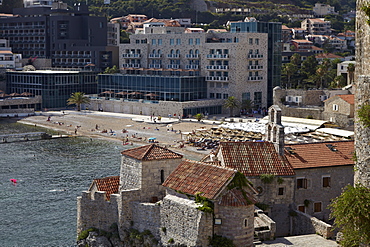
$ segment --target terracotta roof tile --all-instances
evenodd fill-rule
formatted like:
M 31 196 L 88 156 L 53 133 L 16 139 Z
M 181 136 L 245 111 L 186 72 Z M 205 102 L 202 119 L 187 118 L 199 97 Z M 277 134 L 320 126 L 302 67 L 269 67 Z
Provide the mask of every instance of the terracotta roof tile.
M 342 98 L 344 100 L 349 103 L 349 104 L 354 105 L 354 95 L 352 94 L 348 94 L 350 95 L 338 95 L 338 97 Z
M 245 206 L 249 205 L 254 204 L 257 202 L 253 195 L 245 191 L 244 191 L 247 198 L 247 199 L 244 197 L 243 192 L 239 189 L 235 188 L 233 189 L 228 191 L 223 195 L 220 198 L 218 202 L 219 205 L 224 206 L 232 206 L 236 207 Z
M 328 142 L 316 143 L 294 144 L 285 145 L 285 155 L 287 159 L 290 163 L 294 169 L 310 168 L 323 167 L 338 166 L 347 165 L 354 165 L 354 161 L 351 159 L 354 151 L 354 141 L 343 141 L 341 142 Z
M 183 158 L 183 155 L 174 152 L 166 148 L 164 148 L 155 144 L 150 144 L 152 145 L 148 145 L 130 149 L 122 151 L 121 154 L 124 155 L 140 160 L 147 161 L 152 160 L 173 159 L 179 159 Z
M 214 199 L 221 190 L 230 180 L 234 175 L 236 171 L 229 169 L 217 166 L 213 166 L 205 163 L 195 161 L 187 160 L 183 160 L 180 164 L 170 175 L 163 184 L 165 187 L 188 194 L 193 195 L 200 192 L 202 193 L 201 195 L 209 199 Z
M 98 179 L 94 179 L 93 182 L 94 183 L 96 184 L 98 191 L 105 191 L 106 193 L 106 197 L 109 202 L 110 198 L 110 195 L 116 193 L 118 193 L 119 187 L 120 177 L 118 176 L 110 176 L 112 177 L 107 177 Z
M 290 164 L 286 161 L 284 157 L 279 156 L 273 144 L 269 142 L 221 142 L 218 151 L 222 152 L 223 160 L 223 164 L 227 167 L 239 171 L 247 176 L 258 176 L 262 174 L 271 174 L 283 176 L 290 176 L 295 174 Z

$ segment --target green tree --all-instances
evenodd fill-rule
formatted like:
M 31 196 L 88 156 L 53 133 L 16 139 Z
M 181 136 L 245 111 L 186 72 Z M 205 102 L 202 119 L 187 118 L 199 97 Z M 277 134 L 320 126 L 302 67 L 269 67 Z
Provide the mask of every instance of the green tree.
M 119 73 L 120 71 L 115 64 L 112 68 L 107 67 L 103 73 L 106 74 L 112 74 Z
M 90 102 L 90 100 L 86 95 L 85 97 L 85 93 L 81 92 L 74 92 L 76 93 L 72 93 L 71 97 L 67 100 L 67 104 L 69 105 L 73 105 L 73 104 L 77 106 L 77 110 L 80 111 L 81 109 L 81 104 L 86 104 Z
M 227 98 L 224 103 L 224 107 L 229 109 L 230 111 L 230 117 L 233 116 L 233 109 L 238 107 L 240 104 L 240 103 L 236 97 L 232 96 L 231 96 Z
M 282 68 L 282 74 L 286 76 L 287 80 L 286 84 L 286 88 L 291 88 L 292 86 L 291 80 L 292 76 L 296 73 L 298 69 L 296 65 L 292 63 L 286 63 L 288 64 L 284 64 Z
M 334 219 L 334 224 L 343 234 L 343 241 L 340 242 L 343 247 L 368 246 L 370 243 L 370 189 L 360 184 L 358 184 L 354 187 L 350 185 L 346 186 L 341 195 L 333 200 L 329 207 L 331 210 L 331 218 Z
M 197 119 L 198 123 L 199 122 L 204 118 L 204 115 L 201 113 L 199 113 L 193 116 L 195 117 L 193 118 Z

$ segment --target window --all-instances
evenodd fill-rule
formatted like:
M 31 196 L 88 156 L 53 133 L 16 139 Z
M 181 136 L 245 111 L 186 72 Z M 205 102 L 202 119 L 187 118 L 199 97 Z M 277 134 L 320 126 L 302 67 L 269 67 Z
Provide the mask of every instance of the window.
M 135 43 L 138 44 L 140 43 L 140 40 L 135 40 Z
M 164 179 L 165 181 L 164 176 L 164 170 L 160 170 L 160 172 L 161 184 L 164 183 Z
M 200 38 L 196 38 L 195 40 L 195 44 L 198 45 L 200 45 Z
M 158 45 L 162 45 L 162 39 L 158 39 Z
M 322 203 L 320 202 L 314 202 L 314 211 L 315 213 L 323 211 L 322 210 Z
M 297 189 L 307 189 L 307 179 L 305 178 L 297 178 Z
M 188 44 L 191 45 L 193 45 L 193 39 L 192 38 L 188 40 Z
M 254 102 L 256 105 L 261 104 L 262 104 L 262 92 L 254 92 Z
M 338 111 L 339 110 L 339 106 L 337 104 L 333 104 L 333 111 Z
M 242 100 L 250 100 L 250 92 L 245 92 L 247 93 L 242 93 Z
M 304 213 L 305 213 L 305 209 L 306 209 L 304 205 L 298 205 L 297 209 L 299 210 L 297 211 L 300 211 Z
M 253 43 L 253 38 L 249 38 L 249 44 L 252 45 Z
M 221 95 L 222 97 L 221 93 L 216 93 L 216 97 L 217 99 L 221 99 Z
M 210 93 L 210 97 L 211 99 L 215 98 L 215 94 L 214 93 Z
M 330 176 L 323 176 L 322 179 L 322 183 L 323 187 L 331 187 L 330 184 L 331 181 Z
M 258 45 L 259 45 L 259 39 L 257 37 L 255 40 L 255 44 Z
M 284 188 L 282 187 L 280 188 L 278 188 L 278 195 L 284 195 Z
M 181 45 L 181 39 L 176 39 L 176 45 Z
M 229 97 L 229 95 L 227 94 L 223 94 L 223 99 L 228 99 Z
M 156 39 L 152 39 L 151 42 L 152 40 L 152 45 L 156 45 Z
M 174 45 L 174 39 L 170 39 L 170 45 Z
M 244 224 L 243 224 L 246 229 L 248 226 L 248 219 L 244 219 Z

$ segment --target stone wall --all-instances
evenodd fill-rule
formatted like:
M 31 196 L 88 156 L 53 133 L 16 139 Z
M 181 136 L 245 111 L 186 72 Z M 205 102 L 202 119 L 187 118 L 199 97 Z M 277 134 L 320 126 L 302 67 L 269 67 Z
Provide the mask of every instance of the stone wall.
M 141 232 L 148 230 L 153 234 L 156 239 L 160 239 L 160 228 L 161 230 L 160 223 L 161 223 L 160 216 L 160 203 L 145 203 L 133 202 L 132 201 L 131 206 L 132 207 L 134 212 L 132 216 L 132 222 L 133 220 L 132 228 L 139 230 Z
M 165 246 L 171 238 L 174 240 L 174 244 L 182 244 L 188 246 L 208 246 L 209 241 L 207 237 L 212 236 L 213 214 L 202 212 L 196 208 L 200 206 L 193 200 L 187 199 L 186 197 L 182 198 L 169 194 L 162 200 L 160 216 L 161 220 L 161 241 Z
M 248 247 L 253 246 L 254 230 L 254 205 L 245 206 L 241 207 L 227 206 L 222 206 L 215 204 L 215 218 L 221 219 L 221 225 L 214 225 L 214 233 L 222 236 L 232 240 L 235 246 L 241 246 Z
M 212 106 L 222 106 L 224 101 L 220 99 L 216 100 L 211 100 L 191 101 L 185 102 L 163 101 L 155 101 L 158 103 L 151 103 L 148 101 L 141 100 L 135 101 L 114 100 L 110 100 L 103 98 L 91 98 L 90 104 L 86 106 L 82 106 L 85 110 L 87 106 L 88 109 L 98 111 L 100 108 L 107 112 L 111 112 L 131 114 L 141 114 L 149 116 L 153 114 L 158 115 L 164 116 L 168 116 L 168 114 L 183 114 L 183 109 L 196 108 Z
M 95 192 L 93 196 L 90 192 L 86 191 L 81 194 L 77 199 L 77 234 L 84 230 L 93 227 L 107 231 L 111 231 L 110 226 L 114 223 L 118 224 L 118 211 L 120 199 L 120 195 L 116 194 L 110 194 L 110 201 L 106 201 L 106 193 L 101 191 Z
M 334 233 L 332 230 L 332 226 L 316 218 L 302 212 L 295 210 L 294 209 L 294 214 L 296 214 L 296 216 L 291 216 L 292 220 L 293 227 L 292 228 L 293 230 L 292 235 L 317 234 L 321 235 L 325 238 L 332 238 L 334 237 Z

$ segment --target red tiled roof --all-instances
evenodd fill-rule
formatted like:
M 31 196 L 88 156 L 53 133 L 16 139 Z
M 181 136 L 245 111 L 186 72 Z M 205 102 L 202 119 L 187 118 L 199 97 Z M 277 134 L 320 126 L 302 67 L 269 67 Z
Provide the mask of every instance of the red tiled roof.
M 352 94 L 348 94 L 350 95 L 338 95 L 338 97 L 342 98 L 344 100 L 348 103 L 352 105 L 354 105 L 354 95 Z
M 140 160 L 147 161 L 152 160 L 173 159 L 179 159 L 183 158 L 183 155 L 174 152 L 166 148 L 164 148 L 155 144 L 150 144 L 152 145 L 148 145 L 130 149 L 122 151 L 121 154 L 124 155 Z
M 112 177 L 107 177 L 98 179 L 94 179 L 93 182 L 94 183 L 96 184 L 98 192 L 99 191 L 105 191 L 106 193 L 106 197 L 109 202 L 110 198 L 110 195 L 116 193 L 118 193 L 119 187 L 120 177 L 118 176 L 110 176 Z
M 354 149 L 354 141 L 343 141 L 341 142 L 328 142 L 316 143 L 294 144 L 285 145 L 285 155 L 287 159 L 290 163 L 294 169 L 310 168 L 325 167 L 335 166 L 350 165 L 354 165 L 354 161 L 351 159 L 353 155 Z M 287 151 L 290 147 L 292 151 Z
M 180 191 L 187 194 L 194 195 L 200 192 L 202 193 L 201 195 L 209 199 L 214 199 L 225 185 L 229 182 L 236 172 L 236 171 L 222 167 L 209 165 L 205 163 L 195 161 L 187 160 L 183 160 L 180 164 L 169 176 L 162 185 L 164 186 L 177 191 Z
M 223 157 L 224 165 L 229 168 L 234 169 L 239 171 L 247 176 L 258 176 L 262 174 L 271 174 L 283 176 L 290 176 L 295 174 L 292 167 L 290 165 L 283 157 L 279 156 L 273 144 L 269 142 L 221 142 L 218 151 L 221 151 Z
M 340 59 L 344 57 L 341 57 L 341 56 L 330 53 L 321 53 L 317 55 L 314 57 L 319 58 L 338 58 Z
M 243 193 L 240 189 L 234 188 L 233 189 L 228 191 L 223 195 L 221 197 L 219 201 L 218 202 L 219 205 L 224 206 L 232 206 L 236 207 L 245 206 L 252 204 L 254 204 L 257 202 L 253 195 L 245 191 L 244 191 L 247 198 L 247 200 L 244 196 Z

